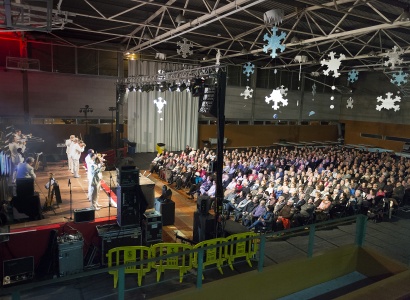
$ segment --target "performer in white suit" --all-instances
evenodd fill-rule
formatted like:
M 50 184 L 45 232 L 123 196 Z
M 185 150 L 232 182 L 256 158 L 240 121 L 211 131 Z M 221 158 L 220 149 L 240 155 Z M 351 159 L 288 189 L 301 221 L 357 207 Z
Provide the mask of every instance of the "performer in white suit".
M 70 135 L 70 138 L 65 141 L 66 148 L 66 152 L 68 161 L 68 166 L 69 170 L 73 173 L 73 160 L 72 162 L 70 147 L 72 143 L 75 138 L 75 136 L 74 135 Z
M 81 154 L 84 150 L 85 144 L 81 141 L 78 140 L 78 138 L 75 138 L 71 146 L 70 147 L 70 151 L 71 157 L 73 161 L 73 168 L 74 178 L 79 178 L 79 160 L 81 156 Z

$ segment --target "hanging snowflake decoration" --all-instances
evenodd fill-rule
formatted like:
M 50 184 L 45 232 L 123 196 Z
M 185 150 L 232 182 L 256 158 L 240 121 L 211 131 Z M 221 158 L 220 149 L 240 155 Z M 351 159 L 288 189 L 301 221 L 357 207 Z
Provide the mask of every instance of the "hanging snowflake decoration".
M 321 62 L 321 64 L 322 66 L 327 65 L 328 68 L 322 72 L 328 76 L 330 71 L 333 71 L 333 77 L 337 78 L 340 74 L 338 71 L 339 68 L 341 64 L 341 60 L 345 59 L 345 55 L 340 53 L 339 58 L 335 58 L 335 54 L 337 54 L 333 51 L 329 53 L 330 60 L 325 60 L 324 58 Z
M 315 82 L 312 86 L 312 92 L 313 98 L 315 96 L 316 92 L 316 87 Z
M 158 113 L 161 114 L 162 112 L 163 107 L 167 104 L 166 100 L 161 97 L 158 97 L 158 100 L 154 100 L 154 104 L 156 105 L 158 109 Z
M 181 41 L 178 41 L 177 43 L 178 47 L 180 47 L 181 48 L 177 49 L 177 53 L 182 55 L 183 58 L 187 58 L 188 56 L 193 54 L 193 52 L 191 49 L 193 46 L 192 42 L 189 42 L 188 44 L 188 40 L 184 38 L 181 43 Z
M 400 108 L 399 104 L 394 104 L 397 102 L 401 102 L 401 97 L 397 96 L 394 97 L 396 98 L 392 98 L 393 95 L 394 94 L 389 92 L 385 95 L 388 96 L 384 99 L 383 100 L 382 96 L 377 97 L 377 102 L 381 102 L 381 105 L 376 105 L 376 110 L 381 111 L 381 109 L 385 109 L 387 110 L 394 109 L 394 111 L 396 111 L 400 110 Z
M 215 71 L 218 72 L 220 64 L 221 53 L 219 48 L 217 51 L 216 57 L 216 61 L 215 66 L 216 64 Z
M 242 96 L 244 96 L 244 99 L 252 98 L 253 94 L 253 89 L 249 89 L 251 88 L 248 86 L 246 86 L 246 88 L 243 93 L 239 94 Z
M 330 105 L 330 109 L 334 109 L 334 105 Z
M 393 83 L 397 85 L 397 86 L 401 86 L 401 84 L 403 84 L 407 83 L 407 81 L 408 73 L 404 73 L 403 71 L 400 71 L 392 75 L 391 83 Z
M 358 76 L 359 72 L 357 70 L 353 69 L 354 70 L 349 71 L 348 76 L 348 82 L 351 82 L 352 83 L 358 80 Z
M 396 65 L 400 65 L 403 61 L 404 60 L 399 57 L 405 52 L 402 50 L 397 50 L 400 49 L 396 46 L 395 45 L 392 49 L 392 51 L 388 51 L 383 55 L 388 58 L 388 60 L 384 62 L 384 66 L 388 66 L 391 65 L 390 69 L 395 69 Z
M 252 74 L 254 73 L 254 69 L 255 65 L 253 63 L 249 62 L 247 62 L 247 63 L 243 65 L 243 74 L 246 74 L 247 77 L 249 77 L 251 73 Z
M 270 57 L 274 58 L 277 56 L 276 51 L 278 49 L 282 52 L 285 50 L 286 46 L 281 44 L 281 41 L 285 39 L 286 37 L 286 33 L 282 31 L 280 35 L 276 35 L 278 28 L 273 26 L 272 30 L 272 34 L 270 37 L 268 33 L 267 32 L 264 36 L 264 41 L 265 41 L 269 42 L 263 47 L 263 51 L 268 54 L 269 49 L 272 49 Z
M 351 98 L 347 99 L 347 103 L 346 108 L 348 108 L 352 109 L 353 108 L 353 104 L 354 100 L 350 97 Z
M 271 102 L 273 102 L 273 106 L 271 107 L 275 110 L 277 110 L 280 108 L 279 105 L 281 102 L 282 106 L 287 106 L 288 104 L 288 100 L 283 98 L 283 97 L 287 95 L 288 88 L 284 89 L 284 88 L 283 84 L 282 86 L 277 88 L 273 90 L 269 97 L 267 96 L 265 96 L 265 102 L 269 104 Z

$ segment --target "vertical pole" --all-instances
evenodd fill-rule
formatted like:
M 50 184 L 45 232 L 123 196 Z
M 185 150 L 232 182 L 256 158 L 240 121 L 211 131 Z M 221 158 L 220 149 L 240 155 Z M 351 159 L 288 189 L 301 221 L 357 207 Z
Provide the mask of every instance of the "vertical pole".
M 125 296 L 125 266 L 123 266 L 119 269 L 118 270 L 118 298 L 119 300 L 123 300 Z
M 356 231 L 355 244 L 360 247 L 363 246 L 364 241 L 365 237 L 367 222 L 367 217 L 361 214 L 360 213 L 357 217 L 356 226 Z
M 259 272 L 262 272 L 263 268 L 264 259 L 264 255 L 266 242 L 266 235 L 262 235 L 260 238 L 259 252 L 258 269 Z
M 203 268 L 203 260 L 204 252 L 203 248 L 199 248 L 201 249 L 198 249 L 198 261 L 197 276 L 197 280 L 196 287 L 199 289 L 203 288 L 202 287 Z
M 308 258 L 311 258 L 313 255 L 314 242 L 315 232 L 315 225 L 313 224 L 311 224 L 309 229 L 309 233 L 308 250 Z
M 219 222 L 219 217 L 222 212 L 223 196 L 224 198 L 222 183 L 223 157 L 224 137 L 225 115 L 225 104 L 226 82 L 226 73 L 221 71 L 218 72 L 217 101 L 217 131 L 217 149 L 216 172 L 216 183 L 215 224 L 215 233 L 217 238 L 218 236 L 219 229 L 218 227 L 221 222 Z M 223 228 L 220 233 L 223 234 Z

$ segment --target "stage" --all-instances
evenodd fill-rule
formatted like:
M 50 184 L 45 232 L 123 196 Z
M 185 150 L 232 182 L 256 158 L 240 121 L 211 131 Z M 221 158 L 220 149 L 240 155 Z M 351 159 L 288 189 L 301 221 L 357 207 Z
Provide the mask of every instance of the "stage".
M 71 174 L 65 161 L 48 163 L 43 171 L 41 167 L 36 172 L 35 191 L 39 193 L 42 206 L 49 192 L 45 186 L 49 182 L 50 174 L 58 182 L 62 203 L 57 204 L 54 197 L 51 210 L 43 211 L 44 219 L 40 220 L 23 219 L 14 221 L 9 224 L 11 234 L 8 240 L 0 243 L 0 265 L 5 260 L 33 256 L 35 268 L 38 266 L 48 247 L 50 233 L 55 230 L 59 236 L 72 236 L 77 234 L 81 235 L 84 241 L 83 248 L 83 257 L 88 256 L 93 248 L 97 248 L 97 253 L 101 252 L 102 241 L 96 228 L 103 226 L 117 226 L 117 203 L 116 196 L 117 176 L 116 171 L 103 171 L 102 187 L 99 192 L 99 203 L 104 206 L 99 210 L 94 212 L 94 220 L 88 220 L 85 214 L 85 220 L 80 219 L 80 222 L 75 222 L 75 211 L 89 208 L 91 204 L 87 198 L 88 182 L 85 167 L 81 164 L 80 178 L 76 178 Z M 181 242 L 175 238 L 177 232 L 179 236 L 189 239 L 193 239 L 193 216 L 196 209 L 196 201 L 188 198 L 185 190 L 173 190 L 172 200 L 175 204 L 175 219 L 172 225 L 162 226 L 162 242 Z M 147 184 L 154 189 L 154 197 L 158 197 L 164 184 L 156 174 L 151 174 L 145 170 L 140 170 L 140 184 Z M 154 212 L 154 202 L 150 200 L 146 213 Z M 101 263 L 100 254 L 96 254 L 95 264 Z

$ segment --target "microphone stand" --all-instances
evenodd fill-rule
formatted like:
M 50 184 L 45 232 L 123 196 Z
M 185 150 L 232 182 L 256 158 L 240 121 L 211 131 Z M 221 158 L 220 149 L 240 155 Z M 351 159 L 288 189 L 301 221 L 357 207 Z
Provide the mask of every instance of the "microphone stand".
M 65 217 L 65 219 L 73 220 L 72 215 L 73 210 L 72 209 L 72 194 L 71 181 L 72 180 L 68 179 L 69 192 L 70 196 L 70 216 L 69 218 Z

